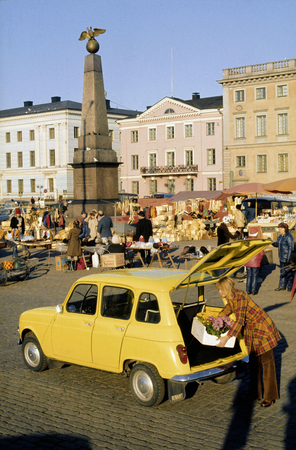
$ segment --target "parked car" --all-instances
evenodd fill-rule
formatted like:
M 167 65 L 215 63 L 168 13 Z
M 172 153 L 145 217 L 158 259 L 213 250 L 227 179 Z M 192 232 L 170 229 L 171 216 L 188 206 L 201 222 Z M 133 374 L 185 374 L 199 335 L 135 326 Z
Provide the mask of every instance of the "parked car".
M 23 206 L 27 206 L 31 203 L 28 201 L 23 200 L 19 201 L 19 200 L 14 201 L 14 205 L 12 205 L 11 200 L 6 200 L 4 203 L 5 208 L 11 209 L 12 208 Z
M 3 223 L 1 222 L 5 221 L 9 220 L 12 210 L 10 209 L 8 209 L 4 208 L 6 209 L 1 209 L 0 212 L 0 223 Z
M 27 367 L 35 371 L 42 371 L 57 361 L 100 369 L 129 376 L 131 392 L 137 401 L 144 406 L 157 405 L 163 400 L 167 383 L 169 401 L 174 402 L 185 398 L 185 387 L 187 383 L 210 379 L 223 383 L 230 381 L 237 375 L 242 376 L 245 372 L 245 364 L 248 360 L 248 353 L 242 335 L 237 339 L 234 348 L 223 348 L 202 345 L 191 333 L 193 319 L 200 310 L 210 314 L 221 312 L 223 303 L 219 306 L 211 306 L 211 302 L 205 299 L 204 288 L 217 282 L 221 277 L 230 275 L 270 244 L 271 240 L 256 240 L 237 241 L 217 247 L 204 257 L 189 271 L 166 269 L 123 269 L 84 277 L 75 282 L 62 305 L 32 309 L 21 314 L 19 322 L 20 340 L 24 361 Z

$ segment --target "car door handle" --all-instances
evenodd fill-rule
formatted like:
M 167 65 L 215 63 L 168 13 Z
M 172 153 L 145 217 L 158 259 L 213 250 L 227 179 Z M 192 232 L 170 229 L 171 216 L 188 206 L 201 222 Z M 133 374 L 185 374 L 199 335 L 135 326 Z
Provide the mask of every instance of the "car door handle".
M 85 321 L 84 325 L 91 326 L 92 326 L 92 322 L 88 322 L 87 324 Z
M 124 327 L 116 327 L 116 330 L 120 331 L 124 331 Z

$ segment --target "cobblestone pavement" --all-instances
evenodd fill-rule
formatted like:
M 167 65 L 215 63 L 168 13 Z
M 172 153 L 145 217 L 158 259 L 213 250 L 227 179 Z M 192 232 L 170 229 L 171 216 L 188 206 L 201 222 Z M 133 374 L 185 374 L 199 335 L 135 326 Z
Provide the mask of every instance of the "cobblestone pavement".
M 261 275 L 263 282 L 255 301 L 265 309 L 275 321 L 283 337 L 275 352 L 281 399 L 268 409 L 261 408 L 259 404 L 248 403 L 244 398 L 249 380 L 237 381 L 222 386 L 208 380 L 199 386 L 195 384 L 188 386 L 186 400 L 172 404 L 167 400 L 157 407 L 151 408 L 141 407 L 133 398 L 129 388 L 128 379 L 118 375 L 78 366 L 71 365 L 38 373 L 26 369 L 21 356 L 21 348 L 16 345 L 18 320 L 20 313 L 30 308 L 61 303 L 72 284 L 79 277 L 100 271 L 96 269 L 82 272 L 63 273 L 55 270 L 54 257 L 56 253 L 52 251 L 49 266 L 47 251 L 34 253 L 40 258 L 38 268 L 23 282 L 10 281 L 6 286 L 0 288 L 1 321 L 0 336 L 0 448 L 4 450 L 43 449 L 196 449 L 216 450 L 247 449 L 263 449 L 270 450 L 295 449 L 296 427 L 296 347 L 295 336 L 296 296 L 291 303 L 289 292 L 275 292 L 278 282 L 277 252 L 273 250 L 274 263 L 264 267 Z M 180 242 L 180 247 L 172 254 L 179 267 L 184 268 L 184 261 L 177 258 L 185 244 L 196 245 L 209 244 L 213 246 L 216 242 L 212 240 L 208 242 Z M 10 256 L 11 251 L 0 249 L 0 262 Z M 245 289 L 245 283 L 239 282 L 237 287 Z M 210 295 L 218 296 L 214 286 Z

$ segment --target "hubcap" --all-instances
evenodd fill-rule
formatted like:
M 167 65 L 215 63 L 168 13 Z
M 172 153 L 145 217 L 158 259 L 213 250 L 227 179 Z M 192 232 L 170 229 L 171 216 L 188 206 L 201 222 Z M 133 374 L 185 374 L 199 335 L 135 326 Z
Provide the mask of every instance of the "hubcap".
M 40 355 L 39 351 L 37 347 L 34 343 L 28 343 L 25 348 L 25 350 L 24 355 L 26 360 L 30 366 L 35 367 L 40 363 Z
M 144 401 L 150 401 L 153 395 L 153 384 L 151 379 L 147 373 L 143 371 L 140 371 L 135 374 L 133 381 L 133 384 L 134 390 L 137 395 L 140 399 Z

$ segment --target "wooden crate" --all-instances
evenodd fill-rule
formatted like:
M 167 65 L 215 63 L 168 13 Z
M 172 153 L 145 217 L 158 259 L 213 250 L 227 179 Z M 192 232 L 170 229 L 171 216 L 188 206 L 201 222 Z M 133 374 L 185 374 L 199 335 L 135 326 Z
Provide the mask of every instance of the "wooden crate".
M 125 254 L 123 253 L 115 253 L 113 254 L 101 255 L 101 264 L 102 268 L 110 268 L 123 267 L 125 264 Z

